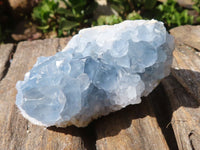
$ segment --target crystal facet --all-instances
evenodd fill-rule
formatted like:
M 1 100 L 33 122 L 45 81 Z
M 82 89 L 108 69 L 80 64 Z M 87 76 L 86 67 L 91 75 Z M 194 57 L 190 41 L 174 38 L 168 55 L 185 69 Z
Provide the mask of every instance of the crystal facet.
M 50 126 L 54 125 L 62 127 L 70 125 L 74 125 L 80 127 L 84 127 L 93 119 L 111 112 L 119 110 L 127 105 L 141 103 L 141 96 L 147 96 L 158 84 L 160 80 L 169 74 L 172 61 L 172 52 L 174 48 L 174 42 L 172 37 L 167 33 L 163 23 L 155 20 L 146 21 L 144 20 L 137 20 L 135 21 L 127 21 L 111 26 L 99 26 L 81 30 L 78 34 L 73 37 L 63 51 L 58 53 L 54 56 L 48 57 L 40 57 L 30 71 L 25 76 L 24 81 L 18 81 L 16 86 L 18 91 L 16 99 L 16 104 L 21 111 L 23 116 L 35 124 L 39 125 Z

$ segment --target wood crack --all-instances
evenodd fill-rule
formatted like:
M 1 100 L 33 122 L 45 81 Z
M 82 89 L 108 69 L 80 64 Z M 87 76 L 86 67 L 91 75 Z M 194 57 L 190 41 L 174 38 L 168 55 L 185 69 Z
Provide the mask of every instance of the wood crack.
M 4 70 L 3 69 L 2 73 L 0 77 L 0 81 L 6 76 L 8 71 L 10 67 L 11 62 L 14 56 L 15 50 L 16 52 L 17 45 L 13 45 L 13 47 L 10 52 L 5 63 Z
M 156 119 L 160 128 L 170 149 L 177 150 L 178 150 L 178 148 L 175 136 L 172 128 L 172 124 L 171 120 L 172 116 L 172 110 L 171 105 L 164 90 L 164 88 L 162 84 L 161 84 L 150 94 L 150 98 L 151 104 L 155 113 L 156 117 Z
M 188 136 L 192 150 L 195 150 L 192 140 L 191 136 L 193 135 L 193 131 L 191 131 Z

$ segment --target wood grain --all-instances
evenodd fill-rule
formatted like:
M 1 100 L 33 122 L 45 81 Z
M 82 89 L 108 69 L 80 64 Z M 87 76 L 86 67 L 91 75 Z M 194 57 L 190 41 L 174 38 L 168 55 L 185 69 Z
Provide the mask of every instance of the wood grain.
M 176 45 L 175 50 L 173 54 L 174 56 L 172 68 L 172 73 L 185 89 L 190 93 L 200 102 L 200 52 L 196 51 L 192 48 L 186 45 L 180 43 L 176 43 Z
M 3 44 L 1 45 L 0 46 L 0 80 L 4 77 L 7 66 L 9 62 L 8 62 L 10 58 L 9 58 L 14 46 L 14 44 Z
M 0 149 L 3 150 L 44 150 L 55 149 L 62 150 L 67 149 L 65 150 L 71 149 L 69 150 L 86 149 L 84 142 L 81 136 L 82 130 L 74 127 L 70 127 L 65 129 L 53 128 L 47 129 L 43 127 L 33 125 L 25 119 L 21 115 L 15 105 L 15 97 L 17 92 L 15 88 L 16 82 L 19 80 L 23 80 L 25 73 L 30 70 L 36 61 L 37 57 L 42 56 L 49 56 L 55 54 L 58 48 L 63 48 L 69 39 L 48 39 L 46 40 L 41 40 L 30 42 L 21 42 L 17 47 L 15 55 L 8 72 L 6 76 L 0 83 L 0 129 Z
M 174 131 L 178 146 L 180 150 L 195 150 L 200 149 L 200 39 L 200 26 L 190 26 L 189 25 L 178 27 L 170 30 L 171 34 L 175 36 L 175 50 L 173 54 L 174 56 L 172 68 L 172 74 L 174 77 L 171 76 L 162 82 L 169 99 L 171 105 L 172 113 L 173 111 L 171 122 Z
M 188 25 L 183 25 L 185 26 L 180 26 L 172 29 L 170 30 L 170 34 L 174 36 L 177 43 L 178 42 L 179 42 L 194 48 L 198 50 L 199 52 L 200 50 L 200 25 L 196 26 Z
M 198 101 L 193 98 L 190 94 L 186 92 L 182 86 L 178 83 L 174 77 L 171 76 L 162 81 L 162 82 L 170 102 L 172 110 L 172 115 L 171 124 L 174 131 L 178 146 L 179 150 L 199 150 L 200 148 L 200 109 Z
M 155 115 L 149 100 L 148 98 L 147 98 L 143 100 L 141 104 L 129 106 L 126 108 L 117 112 L 111 114 L 98 120 L 95 124 L 96 128 L 97 139 L 96 144 L 97 150 L 125 150 L 123 149 L 130 150 L 164 150 L 169 149 L 169 148 L 164 137 L 155 117 Z

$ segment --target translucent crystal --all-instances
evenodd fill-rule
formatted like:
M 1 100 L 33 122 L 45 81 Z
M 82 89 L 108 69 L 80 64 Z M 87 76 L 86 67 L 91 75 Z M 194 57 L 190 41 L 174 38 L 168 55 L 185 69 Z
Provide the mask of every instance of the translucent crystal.
M 39 125 L 50 126 L 54 125 L 64 127 L 72 124 L 79 127 L 86 126 L 93 119 L 98 117 L 120 109 L 128 105 L 140 103 L 142 96 L 147 96 L 158 84 L 160 80 L 169 74 L 172 60 L 172 52 L 174 48 L 174 42 L 172 37 L 167 33 L 163 23 L 155 20 L 146 21 L 144 20 L 139 20 L 135 21 L 127 21 L 111 26 L 100 26 L 81 30 L 78 34 L 73 37 L 63 51 L 58 53 L 54 56 L 48 57 L 40 57 L 30 71 L 25 76 L 24 81 L 18 81 L 16 86 L 18 91 L 16 99 L 16 104 L 21 111 L 23 116 L 35 124 Z

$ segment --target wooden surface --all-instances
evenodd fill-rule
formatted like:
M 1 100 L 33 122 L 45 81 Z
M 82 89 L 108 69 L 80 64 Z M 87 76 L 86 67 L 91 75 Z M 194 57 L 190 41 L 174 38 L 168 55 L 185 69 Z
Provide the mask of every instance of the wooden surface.
M 190 92 L 200 103 L 200 52 L 197 51 L 193 48 L 183 44 L 184 43 L 177 43 L 175 49 L 174 54 L 174 58 L 172 68 L 172 73 L 176 78 L 188 92 Z
M 31 42 L 22 42 L 18 44 L 12 63 L 6 76 L 0 83 L 0 95 L 1 93 L 0 102 L 0 140 L 1 138 L 0 148 L 7 149 L 31 149 L 34 147 L 34 149 L 95 149 L 95 142 L 96 144 L 96 148 L 100 150 L 107 149 L 125 149 L 123 148 L 131 149 L 134 147 L 137 149 L 168 149 L 168 146 L 159 126 L 156 120 L 155 115 L 149 104 L 148 100 L 139 105 L 128 108 L 116 113 L 107 116 L 112 119 L 104 119 L 96 121 L 91 129 L 89 128 L 78 128 L 74 127 L 60 128 L 53 127 L 46 129 L 43 127 L 33 125 L 21 116 L 15 105 L 15 100 L 16 92 L 15 85 L 18 80 L 23 80 L 25 73 L 32 68 L 33 64 L 35 63 L 38 56 L 49 56 L 54 54 L 63 48 L 67 41 L 66 39 L 51 39 L 42 41 L 42 40 Z
M 38 56 L 49 56 L 55 54 L 59 47 L 63 48 L 67 41 L 66 39 L 51 39 L 42 41 L 42 40 L 31 42 L 22 42 L 18 45 L 12 62 L 8 72 L 6 76 L 0 83 L 0 129 L 0 150 L 33 150 L 33 148 L 37 150 L 56 149 L 86 149 L 81 135 L 83 131 L 80 129 L 73 127 L 68 128 L 64 129 L 56 129 L 54 128 L 46 129 L 43 127 L 33 125 L 21 116 L 15 105 L 15 100 L 16 92 L 15 85 L 18 80 L 23 80 L 24 74 L 32 68 L 35 63 Z M 64 45 L 59 43 L 65 43 Z
M 189 46 L 194 48 L 199 51 L 200 51 L 200 26 L 184 25 L 186 26 L 182 26 L 174 28 L 170 30 L 170 34 L 174 36 L 176 40 L 177 43 L 182 43 Z
M 167 95 L 171 105 L 171 111 L 173 112 L 170 124 L 172 125 L 174 131 L 178 146 L 179 150 L 199 150 L 200 148 L 200 105 L 197 100 L 194 99 L 191 95 L 186 92 L 182 86 L 178 83 L 174 77 L 168 77 L 168 78 L 162 81 L 162 83 L 165 89 L 165 91 Z
M 24 74 L 32 68 L 36 61 L 37 57 L 42 56 L 48 56 L 53 55 L 64 47 L 69 39 L 53 39 L 41 40 L 30 42 L 21 42 L 16 47 L 10 46 L 6 52 L 2 50 L 1 45 L 0 50 L 3 54 L 0 58 L 4 67 L 1 67 L 0 72 L 4 72 L 0 84 L 0 150 L 76 150 L 126 150 L 163 150 L 167 149 L 178 150 L 200 150 L 200 93 L 199 89 L 200 85 L 200 55 L 196 48 L 189 46 L 176 38 L 176 48 L 174 52 L 174 58 L 172 68 L 172 75 L 163 80 L 161 84 L 147 97 L 143 99 L 142 103 L 137 105 L 129 106 L 121 110 L 100 118 L 94 121 L 86 128 L 77 128 L 73 126 L 65 128 L 58 128 L 54 127 L 46 128 L 34 125 L 22 117 L 15 105 L 16 90 L 15 85 L 18 80 L 23 80 Z M 10 53 L 15 52 L 13 60 L 9 66 Z
M 0 45 L 0 80 L 4 77 L 7 71 L 7 68 L 9 64 L 9 60 L 11 55 L 12 50 L 13 52 L 14 44 L 6 44 L 4 45 Z
M 100 119 L 96 122 L 96 129 L 97 137 L 96 146 L 98 150 L 112 150 L 116 149 L 121 150 L 130 150 L 134 149 L 139 150 L 165 150 L 169 149 L 169 148 L 160 128 L 158 124 L 153 110 L 151 106 L 149 98 L 147 98 L 143 100 L 141 104 L 137 105 L 129 106 L 126 108 L 120 111 L 107 116 Z

